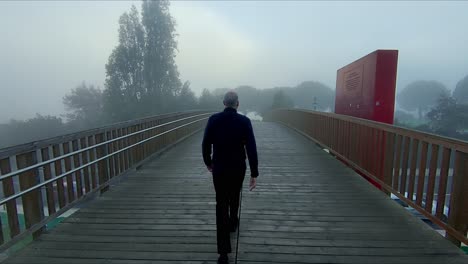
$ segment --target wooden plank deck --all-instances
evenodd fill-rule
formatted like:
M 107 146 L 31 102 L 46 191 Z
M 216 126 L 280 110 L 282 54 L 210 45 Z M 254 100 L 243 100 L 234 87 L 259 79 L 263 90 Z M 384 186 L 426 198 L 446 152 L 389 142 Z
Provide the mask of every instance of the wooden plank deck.
M 255 126 L 260 156 L 260 167 L 259 189 L 250 194 L 244 185 L 238 256 L 237 263 L 372 263 L 468 263 L 468 258 L 458 249 L 383 193 L 372 186 L 365 180 L 304 137 L 278 124 L 264 123 Z
M 468 263 L 466 256 L 458 249 L 357 175 L 306 139 L 281 125 L 270 123 L 254 123 L 259 151 L 260 167 L 259 187 L 253 192 L 249 192 L 245 181 L 243 194 L 239 234 L 232 235 L 233 252 L 230 257 L 232 263 L 386 263 Z M 25 249 L 8 259 L 3 263 L 155 263 L 216 263 L 215 201 L 211 178 L 202 162 L 201 153 L 201 132 L 148 163 L 117 186 L 112 186 L 109 192 L 92 202 Z

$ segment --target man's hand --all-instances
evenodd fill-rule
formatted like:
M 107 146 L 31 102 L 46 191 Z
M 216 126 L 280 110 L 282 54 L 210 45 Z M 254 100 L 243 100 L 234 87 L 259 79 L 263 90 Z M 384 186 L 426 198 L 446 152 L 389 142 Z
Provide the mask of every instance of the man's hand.
M 212 172 L 212 166 L 207 166 L 208 171 L 211 172 Z
M 256 188 L 256 182 L 257 182 L 255 177 L 252 177 L 250 178 L 249 191 L 251 191 Z

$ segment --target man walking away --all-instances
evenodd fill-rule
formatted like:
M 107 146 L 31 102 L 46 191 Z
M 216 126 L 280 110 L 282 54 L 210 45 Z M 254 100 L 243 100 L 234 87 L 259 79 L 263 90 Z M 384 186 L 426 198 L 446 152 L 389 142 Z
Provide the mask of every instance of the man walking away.
M 252 191 L 256 186 L 256 179 L 258 175 L 258 160 L 255 139 L 251 123 L 248 117 L 236 113 L 239 105 L 238 97 L 235 92 L 231 91 L 226 93 L 223 102 L 225 106 L 224 111 L 213 115 L 209 118 L 205 131 L 202 145 L 202 149 L 204 162 L 210 172 L 212 172 L 216 196 L 217 249 L 219 254 L 218 263 L 228 263 L 228 253 L 231 253 L 230 232 L 235 232 L 239 223 L 238 213 L 240 193 L 245 175 L 246 169 L 246 152 L 248 158 L 251 172 L 250 187 Z M 213 147 L 213 157 L 211 157 L 212 151 Z

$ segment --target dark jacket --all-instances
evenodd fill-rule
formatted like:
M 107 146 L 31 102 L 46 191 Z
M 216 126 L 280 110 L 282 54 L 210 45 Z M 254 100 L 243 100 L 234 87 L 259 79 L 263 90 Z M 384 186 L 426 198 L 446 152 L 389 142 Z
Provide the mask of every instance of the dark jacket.
M 212 166 L 214 174 L 239 170 L 245 170 L 246 166 L 245 161 L 247 152 L 252 177 L 258 177 L 258 162 L 255 138 L 250 119 L 237 113 L 236 109 L 226 107 L 224 111 L 213 115 L 209 119 L 205 131 L 202 146 L 203 158 L 206 166 Z M 213 158 L 211 158 L 212 147 L 213 145 Z

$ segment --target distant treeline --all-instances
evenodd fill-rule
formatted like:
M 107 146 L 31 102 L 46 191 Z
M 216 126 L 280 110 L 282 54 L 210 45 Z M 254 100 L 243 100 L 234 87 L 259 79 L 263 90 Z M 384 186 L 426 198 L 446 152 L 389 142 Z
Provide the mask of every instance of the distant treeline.
M 414 129 L 468 141 L 468 75 L 459 81 L 452 91 L 441 83 L 436 81 L 416 81 L 411 83 L 402 90 L 397 96 L 398 105 L 405 111 L 399 110 L 395 112 L 395 124 Z M 411 112 L 417 112 L 416 116 Z
M 109 115 L 104 107 L 105 101 L 104 92 L 96 87 L 82 83 L 63 98 L 64 105 L 67 110 L 67 114 L 61 116 L 39 115 L 27 120 L 11 120 L 6 124 L 0 124 L 0 148 L 11 146 L 65 134 L 102 126 L 120 121 L 149 116 L 151 112 L 133 113 L 131 109 L 126 109 L 126 106 L 122 106 L 122 112 L 126 112 L 125 116 Z M 271 109 L 295 107 L 323 111 L 333 110 L 334 104 L 334 90 L 318 82 L 308 81 L 300 84 L 295 87 L 280 87 L 265 89 L 257 89 L 251 86 L 240 86 L 234 89 L 221 88 L 210 91 L 206 88 L 198 98 L 191 90 L 187 81 L 183 86 L 180 95 L 171 98 L 174 102 L 167 108 L 167 112 L 173 112 L 197 109 L 209 109 L 221 111 L 223 107 L 222 99 L 226 91 L 234 90 L 239 94 L 240 110 L 245 113 L 256 112 L 261 115 Z
M 319 82 L 311 81 L 306 81 L 294 87 L 278 87 L 266 89 L 257 89 L 249 85 L 240 86 L 234 89 L 239 94 L 240 108 L 244 111 L 254 111 L 261 114 L 274 108 L 286 108 L 291 107 L 309 109 L 314 109 L 320 111 L 332 111 L 334 108 L 335 92 L 329 87 Z M 203 91 L 200 98 L 200 107 L 207 108 L 219 108 L 222 101 L 222 97 L 228 89 L 219 88 L 211 92 L 207 90 Z

